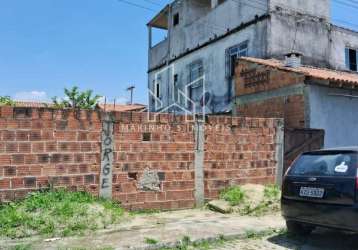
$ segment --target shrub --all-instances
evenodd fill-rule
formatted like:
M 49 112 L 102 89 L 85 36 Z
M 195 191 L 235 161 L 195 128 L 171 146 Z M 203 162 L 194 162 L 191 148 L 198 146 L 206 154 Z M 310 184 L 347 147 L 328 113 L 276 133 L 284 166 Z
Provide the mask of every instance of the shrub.
M 76 86 L 75 86 L 70 89 L 64 88 L 65 98 L 61 99 L 56 98 L 58 97 L 53 97 L 52 99 L 54 107 L 57 108 L 63 109 L 64 108 L 72 108 L 91 109 L 95 109 L 98 105 L 99 100 L 102 96 L 96 95 L 93 96 L 93 92 L 92 90 L 80 91 L 78 87 Z
M 245 195 L 241 188 L 238 186 L 234 186 L 236 187 L 230 187 L 226 189 L 223 190 L 220 194 L 220 198 L 230 203 L 230 205 L 235 206 L 236 206 L 243 202 Z
M 0 105 L 4 105 L 13 106 L 15 105 L 15 102 L 10 98 L 12 97 L 6 96 L 0 96 Z

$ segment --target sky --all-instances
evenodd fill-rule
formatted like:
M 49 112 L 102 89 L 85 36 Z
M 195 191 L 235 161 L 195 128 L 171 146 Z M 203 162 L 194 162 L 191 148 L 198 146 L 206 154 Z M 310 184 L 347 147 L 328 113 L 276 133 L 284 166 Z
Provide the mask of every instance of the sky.
M 165 0 L 33 0 L 0 0 L 0 96 L 8 95 L 15 99 L 44 101 L 49 100 L 54 96 L 62 97 L 64 87 L 79 86 L 81 90 L 92 89 L 97 94 L 104 96 L 111 102 L 124 103 L 129 101 L 129 94 L 125 89 L 131 85 L 135 85 L 134 102 L 147 104 L 147 67 L 148 37 L 146 23 L 163 7 L 171 1 Z M 332 7 L 332 18 L 334 23 L 358 30 L 358 18 L 355 14 L 358 10 L 358 0 L 333 0 Z M 342 2 L 350 2 L 352 6 L 348 6 Z

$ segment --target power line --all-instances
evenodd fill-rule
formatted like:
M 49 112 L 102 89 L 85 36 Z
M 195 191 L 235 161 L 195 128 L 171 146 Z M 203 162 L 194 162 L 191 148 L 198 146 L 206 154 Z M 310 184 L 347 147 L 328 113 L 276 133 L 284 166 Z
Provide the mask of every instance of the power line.
M 118 0 L 116 1 L 121 2 L 135 7 L 143 9 L 154 12 L 156 12 L 158 11 L 151 8 L 138 4 L 130 2 L 126 0 Z
M 335 2 L 340 5 L 347 7 L 354 8 L 352 9 L 358 10 L 358 6 L 352 3 L 347 3 L 343 1 L 339 0 L 332 0 Z
M 162 5 L 158 3 L 151 0 L 142 0 L 144 1 L 157 6 L 162 6 Z
M 338 19 L 337 20 L 336 18 L 332 20 L 335 21 L 335 22 L 345 24 L 353 27 L 358 28 L 358 24 L 352 23 L 344 20 Z

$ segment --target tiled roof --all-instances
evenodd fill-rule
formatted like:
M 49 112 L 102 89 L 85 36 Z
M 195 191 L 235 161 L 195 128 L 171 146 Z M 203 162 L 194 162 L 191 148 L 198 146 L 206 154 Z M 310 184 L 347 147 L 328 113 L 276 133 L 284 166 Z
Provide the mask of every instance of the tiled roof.
M 51 107 L 52 105 L 52 103 L 41 102 L 25 101 L 15 101 L 15 107 L 29 107 L 40 108 Z
M 283 62 L 275 59 L 263 59 L 247 57 L 242 57 L 241 60 L 243 60 L 268 66 L 283 70 L 290 71 L 303 74 L 306 76 L 329 81 L 336 82 L 341 84 L 345 84 L 345 83 L 358 86 L 358 73 L 351 72 L 347 71 L 343 71 L 333 70 L 325 68 L 318 68 L 304 65 L 300 67 L 296 68 L 289 67 L 285 67 Z
M 124 105 L 122 104 L 101 104 L 99 105 L 102 110 L 109 111 L 127 112 L 144 111 L 146 110 L 146 106 L 141 104 Z
M 115 104 L 117 105 L 111 104 L 99 104 L 99 106 L 102 110 L 111 111 L 127 112 L 142 111 L 146 110 L 146 106 L 141 104 L 126 105 L 122 104 Z M 50 109 L 53 105 L 52 103 L 40 102 L 19 101 L 15 101 L 15 107 L 24 107 L 43 108 L 50 107 Z

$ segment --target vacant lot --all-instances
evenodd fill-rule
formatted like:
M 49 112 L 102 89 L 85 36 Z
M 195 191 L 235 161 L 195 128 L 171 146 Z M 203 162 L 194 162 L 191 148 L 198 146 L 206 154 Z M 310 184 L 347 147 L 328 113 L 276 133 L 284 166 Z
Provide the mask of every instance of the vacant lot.
M 42 235 L 50 237 L 61 236 L 61 237 L 82 234 L 86 231 L 90 231 L 107 228 L 111 224 L 117 223 L 123 214 L 123 210 L 119 205 L 111 201 L 96 198 L 87 193 L 81 192 L 69 192 L 61 189 L 57 190 L 30 193 L 24 200 L 7 204 L 0 205 L 0 238 L 22 238 L 37 235 Z

